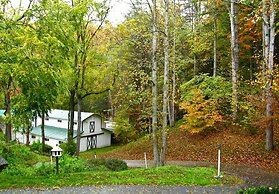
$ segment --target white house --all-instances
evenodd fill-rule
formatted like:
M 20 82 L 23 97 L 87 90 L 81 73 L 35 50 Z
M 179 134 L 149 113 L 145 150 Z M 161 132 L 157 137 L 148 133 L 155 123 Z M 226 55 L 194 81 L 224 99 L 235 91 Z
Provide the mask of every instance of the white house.
M 81 152 L 95 148 L 99 148 L 109 146 L 111 145 L 111 138 L 113 130 L 112 127 L 106 128 L 106 123 L 100 115 L 92 113 L 86 112 L 81 112 L 81 123 L 82 121 L 81 133 L 80 150 Z M 53 147 L 57 144 L 60 144 L 67 141 L 67 133 L 68 129 L 69 121 L 68 117 L 69 111 L 64 110 L 52 109 L 45 118 L 45 143 Z M 30 145 L 35 141 L 41 141 L 42 136 L 41 131 L 41 125 L 42 121 L 40 117 L 32 121 L 32 128 L 30 134 Z M 26 143 L 26 134 L 22 132 L 16 132 L 16 139 L 22 143 Z M 74 138 L 76 141 L 77 127 L 77 113 L 75 110 L 74 117 Z

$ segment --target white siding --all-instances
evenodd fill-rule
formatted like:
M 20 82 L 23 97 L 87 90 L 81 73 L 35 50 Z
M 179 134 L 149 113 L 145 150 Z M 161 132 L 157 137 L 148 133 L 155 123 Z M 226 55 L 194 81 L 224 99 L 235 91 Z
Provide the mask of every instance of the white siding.
M 111 146 L 111 134 L 107 132 L 106 133 L 105 131 L 103 135 L 99 135 L 97 138 L 97 148 L 108 147 L 106 146 Z
M 80 152 L 86 151 L 87 149 L 87 138 L 81 138 L 80 143 Z
M 93 115 L 83 121 L 83 131 L 84 131 L 83 135 L 90 134 L 92 134 L 89 129 L 89 125 L 91 121 L 94 121 L 95 123 L 95 131 L 92 133 L 98 133 L 102 132 L 101 127 L 102 129 L 102 121 L 101 117 L 100 117 L 96 115 Z
M 82 122 L 82 129 L 80 130 L 83 130 L 82 136 L 86 136 L 91 135 L 98 134 L 97 137 L 97 148 L 105 147 L 111 145 L 111 133 L 110 133 L 101 129 L 106 127 L 106 123 L 102 120 L 101 116 L 93 114 L 94 113 L 84 113 L 82 119 L 84 119 Z M 59 118 L 55 119 L 51 117 L 49 118 L 46 117 L 45 121 L 45 125 L 47 126 L 51 126 L 61 128 L 68 128 L 68 120 L 67 120 L 65 115 L 63 113 L 63 116 Z M 80 151 L 86 151 L 87 149 L 87 137 L 83 137 L 82 139 L 81 137 L 80 147 Z M 26 143 L 26 136 L 25 134 L 23 135 L 19 132 L 16 133 L 16 138 L 18 139 L 20 143 Z M 52 139 L 48 137 L 45 138 L 49 138 L 49 141 L 45 141 L 45 143 L 53 147 L 57 144 L 59 145 L 59 140 L 53 139 Z M 39 117 L 31 123 L 34 126 L 40 126 L 42 122 L 40 117 Z M 35 141 L 39 140 L 41 143 L 41 136 L 39 136 L 39 135 L 34 138 L 32 138 L 30 133 L 30 144 L 31 144 Z M 90 132 L 89 124 L 93 121 L 95 122 L 95 128 L 94 132 Z M 56 112 L 66 112 L 62 110 L 54 110 L 56 115 L 58 116 L 60 115 Z M 77 124 L 74 125 L 74 130 L 77 130 Z M 60 120 L 61 122 L 57 121 Z M 75 120 L 77 119 L 76 117 Z M 104 133 L 102 134 L 99 133 Z
M 26 134 L 22 134 L 21 132 L 16 132 L 16 138 L 20 143 L 25 144 L 26 144 L 26 143 L 27 137 L 26 139 Z M 53 139 L 49 139 L 49 141 L 45 141 L 46 144 L 52 146 L 50 147 L 55 147 L 57 143 L 59 146 L 59 140 Z M 40 141 L 41 143 L 42 141 L 42 137 L 40 136 L 35 136 L 35 138 L 32 138 L 32 134 L 30 134 L 29 141 L 30 141 L 30 145 L 34 142 Z

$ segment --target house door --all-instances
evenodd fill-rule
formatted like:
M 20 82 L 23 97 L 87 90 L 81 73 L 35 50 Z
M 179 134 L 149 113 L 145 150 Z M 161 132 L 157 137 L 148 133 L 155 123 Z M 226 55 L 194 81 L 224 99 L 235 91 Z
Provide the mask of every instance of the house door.
M 95 135 L 93 136 L 91 136 L 87 137 L 87 150 L 88 150 L 92 149 L 97 148 L 97 136 Z

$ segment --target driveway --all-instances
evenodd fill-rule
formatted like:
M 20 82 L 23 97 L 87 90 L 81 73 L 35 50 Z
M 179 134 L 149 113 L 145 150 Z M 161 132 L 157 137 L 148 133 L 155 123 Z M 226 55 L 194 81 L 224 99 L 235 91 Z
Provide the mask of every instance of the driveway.
M 239 187 L 235 186 L 212 186 L 208 187 L 196 186 L 146 186 L 136 185 L 132 186 L 120 185 L 114 185 L 110 186 L 92 186 L 70 187 L 63 187 L 55 189 L 20 189 L 4 190 L 0 190 L 0 193 L 11 194 L 31 194 L 35 193 L 46 194 L 52 194 L 56 193 L 61 194 L 90 194 L 88 193 L 97 194 L 183 194 L 187 193 L 196 194 L 201 194 L 205 193 L 210 194 L 216 194 L 221 193 L 230 194 L 235 194 Z

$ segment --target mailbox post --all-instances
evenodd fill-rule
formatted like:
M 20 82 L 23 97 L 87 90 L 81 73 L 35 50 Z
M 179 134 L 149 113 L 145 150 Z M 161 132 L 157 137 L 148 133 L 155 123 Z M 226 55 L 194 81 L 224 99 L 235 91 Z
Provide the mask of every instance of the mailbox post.
M 57 143 L 56 145 L 51 151 L 51 157 L 55 157 L 56 159 L 56 173 L 57 175 L 59 171 L 58 160 L 58 156 L 59 158 L 62 154 L 62 150 L 58 145 Z

